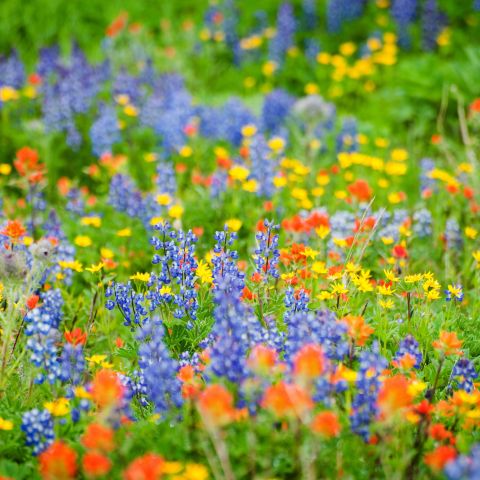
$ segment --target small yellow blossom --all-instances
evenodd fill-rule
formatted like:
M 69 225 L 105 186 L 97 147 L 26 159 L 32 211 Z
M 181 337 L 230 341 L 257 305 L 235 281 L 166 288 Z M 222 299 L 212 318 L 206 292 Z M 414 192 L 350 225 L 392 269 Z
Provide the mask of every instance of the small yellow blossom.
M 179 151 L 179 155 L 184 158 L 188 158 L 192 156 L 193 152 L 193 150 L 190 146 L 186 145 L 187 146 L 182 146 Z
M 100 254 L 102 258 L 109 259 L 113 258 L 114 256 L 114 252 L 111 250 L 105 247 L 102 247 L 100 250 Z
M 386 309 L 392 309 L 394 308 L 394 304 L 393 300 L 389 299 L 385 300 L 379 300 L 379 304 L 381 308 Z
M 3 175 L 8 175 L 11 173 L 12 169 L 11 165 L 9 164 L 3 163 L 1 164 L 0 165 L 0 174 Z
M 171 287 L 164 285 L 159 291 L 160 294 L 163 295 L 169 295 L 173 292 L 172 291 Z
M 126 105 L 123 110 L 126 116 L 134 117 L 138 116 L 138 110 L 134 105 L 128 104 L 130 105 Z
M 63 397 L 56 400 L 49 402 L 44 403 L 44 407 L 54 416 L 64 416 L 68 414 L 70 410 L 69 405 L 69 400 Z
M 4 419 L 0 417 L 0 430 L 2 430 L 7 431 L 12 430 L 14 425 L 12 421 Z
M 336 282 L 331 285 L 331 293 L 335 295 L 339 295 L 348 293 L 348 289 L 340 282 Z
M 378 285 L 377 288 L 378 293 L 381 295 L 389 296 L 393 294 L 396 291 L 394 290 L 393 290 L 391 286 L 382 285 Z
M 97 263 L 99 264 L 93 264 L 89 267 L 86 267 L 85 270 L 91 272 L 91 273 L 95 273 L 99 271 L 104 267 L 104 263 L 102 262 Z
M 268 141 L 268 145 L 269 147 L 273 152 L 278 153 L 282 151 L 285 147 L 285 140 L 281 137 L 273 137 Z
M 234 165 L 229 171 L 229 175 L 235 180 L 241 181 L 245 181 L 251 172 L 245 167 L 238 165 Z
M 168 194 L 167 193 L 163 193 L 156 196 L 155 201 L 160 205 L 165 206 L 169 205 L 172 201 L 172 197 Z
M 79 273 L 83 271 L 83 266 L 80 262 L 76 260 L 70 261 L 65 261 L 59 260 L 61 261 L 58 261 L 59 266 L 64 269 L 68 269 L 73 270 Z
M 88 216 L 86 217 L 82 217 L 80 223 L 85 226 L 92 226 L 98 228 L 101 226 L 102 221 L 101 217 L 95 216 Z
M 92 245 L 92 241 L 91 238 L 85 235 L 77 235 L 74 241 L 75 245 L 79 246 L 80 247 L 88 247 Z
M 169 216 L 175 219 L 177 219 L 181 218 L 184 212 L 184 210 L 183 206 L 176 204 L 178 205 L 173 205 L 173 206 L 169 208 L 168 212 Z
M 200 279 L 202 283 L 209 283 L 209 284 L 213 283 L 213 279 L 212 272 L 208 264 L 203 260 L 201 260 L 198 264 L 196 271 L 196 274 Z
M 127 228 L 122 229 L 118 231 L 117 231 L 116 235 L 120 237 L 129 237 L 133 234 L 132 233 L 131 229 L 127 227 Z
M 244 137 L 253 137 L 257 132 L 257 128 L 255 125 L 251 124 L 248 124 L 243 127 L 242 126 L 241 132 Z
M 150 273 L 146 272 L 144 273 L 138 272 L 128 278 L 130 278 L 132 280 L 137 280 L 143 282 L 148 282 L 150 279 Z
M 478 231 L 474 228 L 470 227 L 466 227 L 465 229 L 465 233 L 466 237 L 470 239 L 474 239 L 477 237 L 478 233 Z

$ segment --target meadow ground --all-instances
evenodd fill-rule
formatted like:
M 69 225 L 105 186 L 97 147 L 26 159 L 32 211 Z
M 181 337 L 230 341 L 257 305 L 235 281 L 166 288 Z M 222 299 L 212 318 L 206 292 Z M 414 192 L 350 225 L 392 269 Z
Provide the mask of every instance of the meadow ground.
M 232 480 L 237 479 L 475 479 L 480 478 L 480 395 L 478 379 L 480 310 L 480 2 L 476 0 L 310 0 L 252 2 L 235 0 L 119 1 L 2 0 L 0 7 L 0 418 L 0 479 Z

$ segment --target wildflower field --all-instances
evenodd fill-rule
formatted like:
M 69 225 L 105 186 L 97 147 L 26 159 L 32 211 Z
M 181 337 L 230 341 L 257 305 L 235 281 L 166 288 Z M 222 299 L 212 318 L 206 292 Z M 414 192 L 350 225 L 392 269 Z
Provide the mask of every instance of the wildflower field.
M 208 0 L 119 1 L 1 0 L 0 15 L 0 480 L 122 479 L 126 480 L 423 479 L 480 479 L 480 36 L 480 0 Z

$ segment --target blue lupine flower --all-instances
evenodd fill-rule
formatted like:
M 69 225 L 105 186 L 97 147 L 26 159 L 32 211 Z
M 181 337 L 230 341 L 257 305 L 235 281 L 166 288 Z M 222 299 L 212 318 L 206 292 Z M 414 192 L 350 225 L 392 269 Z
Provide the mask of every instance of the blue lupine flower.
M 329 0 L 327 7 L 327 27 L 330 32 L 336 33 L 340 31 L 345 22 L 359 17 L 362 15 L 366 2 L 365 0 Z
M 135 292 L 132 287 L 131 282 L 125 284 L 117 282 L 113 282 L 106 290 L 105 294 L 108 299 L 106 303 L 106 308 L 109 310 L 113 310 L 116 306 L 120 311 L 124 319 L 124 326 L 140 325 L 144 324 L 149 315 L 149 309 L 145 307 L 146 301 L 145 296 L 141 293 Z
M 432 229 L 433 219 L 432 215 L 430 211 L 424 208 L 416 211 L 413 216 L 413 231 L 416 237 L 420 238 L 424 238 L 432 236 Z
M 8 57 L 0 56 L 0 87 L 5 86 L 9 86 L 13 88 L 18 89 L 24 85 L 25 81 L 25 69 L 23 63 L 20 59 L 17 52 L 14 50 Z
M 132 179 L 126 175 L 118 174 L 112 177 L 110 185 L 108 200 L 108 204 L 115 208 L 119 212 L 125 213 L 131 217 L 141 217 L 144 211 L 144 205 L 141 192 L 136 187 Z
M 262 128 L 274 134 L 284 122 L 290 111 L 295 101 L 294 97 L 289 94 L 284 90 L 280 89 L 276 89 L 267 95 L 265 97 L 262 109 Z
M 58 328 L 63 317 L 62 308 L 64 304 L 60 289 L 52 289 L 42 294 L 43 303 L 36 308 L 28 312 L 25 318 L 26 327 L 25 334 L 29 337 L 27 341 L 27 348 L 31 353 L 30 360 L 40 371 L 35 379 L 35 383 L 42 383 L 46 380 L 52 384 L 61 377 L 61 366 L 58 357 L 58 351 L 57 344 L 59 335 Z
M 397 31 L 398 35 L 398 42 L 401 47 L 406 48 L 410 47 L 410 36 L 408 29 L 411 24 L 415 19 L 418 6 L 418 0 L 393 0 L 391 8 L 391 12 L 392 16 L 396 22 L 398 27 Z
M 235 0 L 226 0 L 223 4 L 223 27 L 225 43 L 232 51 L 234 64 L 238 65 L 240 63 L 242 51 L 239 44 L 238 28 L 239 18 L 239 11 L 235 4 Z
M 463 454 L 457 456 L 454 460 L 448 461 L 444 468 L 444 473 L 448 480 L 479 480 L 480 476 L 480 445 L 475 444 L 468 455 Z
M 289 287 L 286 289 L 284 301 L 286 309 L 283 318 L 286 325 L 290 328 L 290 324 L 293 318 L 297 318 L 297 314 L 301 312 L 309 312 L 308 304 L 310 300 L 309 296 L 306 291 L 301 288 L 296 295 L 293 287 Z
M 150 242 L 157 252 L 152 259 L 153 265 L 160 265 L 161 269 L 160 274 L 152 274 L 150 285 L 156 283 L 157 287 L 155 291 L 149 290 L 147 297 L 155 307 L 161 304 L 168 303 L 175 305 L 174 317 L 178 319 L 188 318 L 187 328 L 193 328 L 193 320 L 196 320 L 198 307 L 197 294 L 195 287 L 195 272 L 198 265 L 195 259 L 195 244 L 198 238 L 190 231 L 186 232 L 173 230 L 169 223 L 165 221 L 165 224 L 153 226 L 160 233 L 160 237 L 152 237 Z M 178 285 L 178 290 L 162 293 L 162 287 Z
M 175 172 L 173 162 L 165 160 L 163 161 L 158 161 L 156 169 L 157 176 L 156 180 L 157 194 L 169 194 L 172 198 L 176 196 L 177 189 L 177 185 Z
M 317 26 L 318 18 L 317 13 L 317 9 L 316 0 L 303 0 L 302 5 L 302 22 L 306 30 L 314 30 Z
M 415 362 L 414 367 L 419 368 L 421 364 L 423 357 L 419 347 L 418 343 L 412 335 L 407 335 L 400 343 L 399 347 L 394 357 L 394 361 L 398 362 L 407 354 L 414 358 Z
M 113 83 L 113 95 L 127 95 L 131 103 L 138 104 L 140 101 L 142 96 L 141 79 L 134 76 L 122 69 L 116 76 Z
M 264 220 L 265 232 L 260 231 L 256 233 L 257 247 L 254 253 L 257 273 L 258 271 L 266 281 L 270 277 L 275 279 L 279 277 L 279 274 L 277 266 L 279 261 L 280 255 L 278 248 L 279 235 L 273 232 L 279 230 L 279 225 L 275 225 L 273 221 Z
M 179 366 L 177 361 L 173 359 L 164 341 L 164 325 L 159 321 L 150 321 L 139 330 L 138 339 L 141 342 L 138 350 L 139 356 L 139 366 L 143 377 L 142 382 L 146 394 L 149 400 L 153 402 L 156 413 L 163 414 L 170 410 L 171 406 L 180 407 L 183 401 L 181 394 L 181 383 L 177 376 Z
M 22 423 L 21 428 L 26 436 L 26 445 L 33 447 L 33 451 L 34 455 L 38 455 L 44 451 L 48 446 L 52 444 L 55 438 L 54 427 L 52 416 L 48 410 L 42 410 L 34 409 L 24 413 L 22 417 Z
M 463 240 L 460 228 L 458 221 L 454 218 L 449 218 L 446 222 L 444 234 L 444 238 L 446 243 L 446 247 L 455 251 L 460 251 L 463 246 Z
M 59 64 L 60 58 L 60 50 L 58 46 L 53 46 L 40 49 L 39 58 L 36 69 L 37 73 L 42 77 L 42 79 L 48 83 L 49 79 L 49 75 L 57 69 Z
M 341 130 L 337 136 L 336 143 L 336 152 L 352 152 L 357 151 L 358 147 L 357 134 L 357 124 L 356 120 L 352 117 L 348 117 L 343 120 Z
M 95 66 L 91 66 L 79 48 L 75 46 L 73 50 L 68 64 L 61 64 L 57 61 L 57 57 L 53 54 L 54 60 L 48 62 L 48 68 L 49 77 L 42 85 L 43 101 L 42 108 L 45 124 L 47 131 L 61 131 L 67 133 L 67 143 L 73 148 L 79 147 L 82 139 L 76 125 L 76 115 L 88 112 L 103 83 L 109 77 L 109 65 L 105 63 Z
M 283 62 L 287 52 L 294 44 L 294 37 L 296 29 L 296 21 L 292 5 L 287 2 L 283 2 L 279 8 L 277 18 L 276 35 L 271 41 L 269 47 L 269 58 L 275 62 L 280 66 Z
M 425 0 L 422 13 L 422 45 L 425 50 L 432 50 L 436 48 L 437 44 L 437 38 L 445 26 L 446 24 L 446 17 L 443 13 L 439 11 L 437 1 L 435 0 Z
M 360 364 L 356 382 L 357 392 L 352 403 L 352 412 L 350 415 L 350 420 L 352 431 L 361 436 L 366 442 L 370 437 L 369 425 L 378 413 L 377 404 L 377 396 L 380 385 L 379 378 L 382 372 L 387 366 L 387 362 L 378 352 L 378 344 L 374 344 L 371 351 L 362 351 L 359 358 Z
M 256 195 L 269 198 L 272 197 L 275 191 L 275 187 L 273 181 L 278 166 L 275 158 L 271 155 L 270 150 L 264 137 L 260 134 L 256 134 L 252 139 L 249 148 L 251 163 L 251 174 L 249 178 L 257 180 L 258 187 Z
M 243 138 L 241 131 L 244 126 L 250 124 L 256 125 L 258 122 L 252 112 L 237 98 L 230 98 L 222 108 L 222 127 L 221 138 L 227 140 L 235 146 L 240 146 Z
M 106 105 L 101 105 L 99 115 L 90 128 L 90 137 L 92 144 L 92 149 L 94 154 L 99 157 L 106 153 L 111 153 L 114 144 L 120 142 L 121 139 L 116 112 L 113 107 Z
M 311 63 L 316 64 L 318 54 L 320 53 L 321 49 L 320 42 L 316 39 L 311 38 L 307 38 L 306 40 L 305 38 L 304 46 L 305 56 Z
M 474 387 L 473 382 L 478 376 L 478 375 L 473 364 L 469 359 L 465 358 L 460 358 L 455 364 L 451 373 L 450 380 L 456 383 L 458 389 L 464 390 L 469 393 L 473 391 Z
M 60 379 L 64 382 L 69 382 L 74 385 L 77 385 L 81 383 L 83 373 L 86 368 L 86 364 L 83 351 L 83 347 L 81 344 L 75 345 L 69 343 L 65 343 L 60 359 Z

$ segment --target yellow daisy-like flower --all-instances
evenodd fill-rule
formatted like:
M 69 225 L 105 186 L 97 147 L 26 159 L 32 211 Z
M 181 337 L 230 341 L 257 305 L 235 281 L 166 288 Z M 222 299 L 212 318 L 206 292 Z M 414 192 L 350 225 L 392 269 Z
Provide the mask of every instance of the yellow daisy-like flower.
M 170 286 L 164 285 L 159 291 L 160 294 L 163 295 L 170 295 L 172 294 L 172 290 Z
M 177 219 L 181 218 L 184 212 L 184 210 L 183 206 L 176 204 L 178 205 L 173 205 L 173 206 L 169 208 L 168 212 L 169 216 L 175 219 Z
M 258 183 L 256 180 L 253 179 L 243 182 L 242 187 L 242 189 L 248 192 L 252 193 L 257 191 L 258 189 Z
M 12 87 L 8 86 L 2 86 L 4 87 L 0 87 L 0 101 L 5 103 L 6 102 L 13 100 L 17 100 L 19 98 L 19 94 L 17 90 Z
M 285 140 L 281 137 L 273 137 L 268 141 L 268 145 L 269 147 L 273 152 L 278 153 L 282 151 L 285 147 Z
M 193 152 L 193 150 L 190 146 L 186 145 L 186 146 L 181 147 L 179 151 L 179 155 L 184 158 L 188 158 L 192 156 Z
M 391 286 L 382 285 L 378 285 L 377 288 L 378 293 L 381 295 L 390 296 L 391 294 L 392 296 L 395 291 L 396 290 L 393 290 Z
M 253 137 L 257 132 L 257 128 L 256 126 L 252 124 L 249 124 L 242 127 L 241 132 L 243 137 Z
M 7 431 L 12 430 L 14 425 L 12 421 L 4 419 L 0 417 L 0 430 L 2 430 Z
M 428 291 L 425 296 L 426 296 L 427 299 L 431 301 L 439 299 L 441 295 L 440 294 L 440 290 L 433 289 L 433 290 Z
M 44 407 L 54 416 L 64 416 L 68 414 L 70 410 L 69 405 L 69 400 L 63 397 L 56 400 L 49 402 L 44 403 Z
M 245 181 L 251 172 L 245 167 L 238 165 L 234 165 L 229 171 L 229 175 L 235 180 L 241 181 Z
M 162 225 L 164 222 L 164 218 L 162 217 L 157 216 L 152 218 L 151 218 L 149 223 L 153 226 L 158 225 Z
M 101 258 L 110 259 L 114 257 L 114 252 L 108 248 L 102 247 L 100 251 Z
M 0 164 L 0 174 L 5 176 L 10 174 L 12 170 L 12 168 L 10 164 L 9 164 L 4 163 Z
M 209 477 L 208 469 L 203 465 L 190 463 L 185 466 L 185 470 L 181 476 L 186 480 L 207 480 Z
M 162 465 L 162 473 L 169 475 L 174 475 L 180 473 L 183 469 L 183 465 L 179 462 L 164 462 Z
M 287 185 L 287 178 L 283 176 L 277 176 L 273 178 L 273 180 L 274 186 L 277 188 L 281 188 Z
M 326 274 L 328 272 L 325 262 L 317 261 L 313 263 L 311 268 L 312 272 L 313 272 L 320 275 Z
M 394 308 L 394 304 L 393 300 L 389 299 L 385 300 L 379 300 L 379 302 L 378 302 L 381 308 L 386 309 L 392 309 Z
M 480 268 L 480 250 L 479 250 L 472 252 L 472 255 L 474 259 L 477 263 L 477 268 Z
M 150 273 L 144 273 L 138 272 L 128 278 L 130 278 L 132 280 L 136 280 L 144 282 L 148 282 L 150 279 Z
M 470 239 L 474 239 L 477 237 L 478 233 L 478 231 L 474 228 L 470 227 L 466 227 L 465 229 L 465 233 L 466 237 Z
M 172 201 L 172 197 L 168 194 L 167 193 L 163 193 L 156 196 L 155 201 L 160 205 L 165 206 L 169 205 Z
M 327 291 L 323 291 L 315 297 L 319 299 L 320 300 L 329 300 L 333 298 L 334 298 L 334 296 L 331 292 Z
M 86 399 L 90 399 L 91 397 L 91 395 L 84 387 L 80 386 L 74 388 L 74 394 L 76 398 Z
M 102 365 L 100 364 L 104 363 L 107 357 L 107 355 L 103 354 L 95 354 L 89 357 L 85 357 L 85 361 L 86 360 L 91 364 Z
M 130 105 L 126 105 L 123 110 L 126 116 L 134 117 L 138 116 L 138 110 L 134 105 L 128 104 Z
M 68 269 L 73 270 L 79 273 L 83 271 L 83 266 L 80 262 L 76 260 L 72 261 L 65 261 L 59 260 L 61 261 L 58 261 L 59 266 L 64 269 Z
M 81 224 L 87 226 L 92 226 L 98 228 L 101 226 L 102 221 L 101 217 L 95 216 L 88 216 L 86 217 L 82 217 L 81 220 Z
M 97 264 L 93 264 L 89 267 L 86 267 L 85 270 L 91 272 L 91 273 L 95 273 L 99 271 L 104 267 L 104 263 L 102 262 L 101 262 Z
M 116 235 L 120 237 L 129 237 L 133 234 L 132 233 L 131 229 L 127 227 L 127 228 L 122 229 L 118 231 L 117 231 Z
M 340 282 L 336 282 L 331 285 L 331 293 L 335 295 L 347 294 L 349 290 Z
M 198 264 L 198 266 L 196 270 L 196 274 L 200 279 L 202 283 L 206 283 L 210 284 L 213 283 L 213 279 L 212 272 L 208 264 L 208 263 L 203 260 L 201 260 Z
M 147 152 L 149 153 L 145 153 L 143 157 L 146 162 L 151 163 L 155 162 L 157 158 L 157 154 L 152 152 Z
M 92 241 L 91 238 L 85 235 L 78 235 L 75 239 L 74 241 L 75 245 L 76 245 L 80 247 L 88 247 L 92 245 Z
M 233 218 L 226 221 L 225 224 L 229 229 L 230 230 L 235 232 L 239 231 L 242 225 L 242 221 L 238 219 L 234 218 Z
M 391 270 L 384 270 L 384 274 L 388 281 L 389 280 L 391 282 L 397 282 L 401 279 L 395 275 L 394 271 L 390 269 Z
M 307 246 L 303 252 L 303 256 L 307 257 L 305 258 L 310 258 L 314 259 L 319 253 L 318 251 L 314 250 Z
M 415 283 L 420 282 L 423 278 L 423 274 L 411 274 L 413 275 L 408 275 L 404 277 L 404 281 L 407 283 Z
M 315 233 L 323 240 L 324 239 L 328 236 L 330 232 L 330 228 L 329 227 L 324 225 L 321 225 L 315 229 Z

